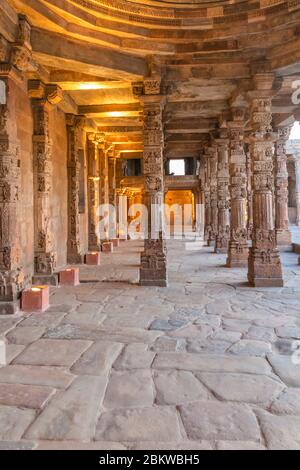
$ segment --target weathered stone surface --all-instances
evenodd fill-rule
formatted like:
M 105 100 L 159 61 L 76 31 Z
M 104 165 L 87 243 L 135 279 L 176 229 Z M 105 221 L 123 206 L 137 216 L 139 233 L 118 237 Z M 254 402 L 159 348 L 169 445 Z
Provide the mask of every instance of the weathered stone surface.
M 261 428 L 267 444 L 268 449 L 275 450 L 300 450 L 300 416 L 277 416 L 262 410 L 258 410 L 256 411 Z
M 245 441 L 218 441 L 216 445 L 217 450 L 230 450 L 228 451 L 235 450 L 266 450 L 266 449 L 263 445 L 258 443 L 259 442 Z
M 103 314 L 96 311 L 96 312 L 92 310 L 89 312 L 84 312 L 86 313 L 78 312 L 79 311 L 69 313 L 65 318 L 64 316 L 63 323 L 66 324 L 89 325 L 99 326 L 99 325 L 103 323 L 103 322 L 106 317 L 107 316 Z
M 169 320 L 157 319 L 153 321 L 154 322 L 150 325 L 150 329 L 153 330 L 166 331 L 170 332 L 174 330 L 176 330 L 187 324 L 188 323 L 184 320 L 180 320 L 172 319 Z
M 241 334 L 240 332 L 224 330 L 219 330 L 213 335 L 213 339 L 221 341 L 225 341 L 231 343 L 233 343 L 239 341 L 241 338 Z
M 151 408 L 144 408 L 117 410 L 102 413 L 98 422 L 96 430 L 96 440 L 100 440 L 132 442 L 152 441 L 154 435 L 158 441 L 181 441 L 181 436 L 179 423 L 176 410 L 168 407 L 153 407 Z
M 293 388 L 289 388 L 282 393 L 272 404 L 270 409 L 272 413 L 283 415 L 284 414 L 300 415 L 300 389 Z
M 276 340 L 276 336 L 273 328 L 267 328 L 255 326 L 251 326 L 244 338 L 247 339 L 251 339 L 268 342 L 273 342 Z
M 203 441 L 192 441 L 170 442 L 161 442 L 153 441 L 134 444 L 128 443 L 130 450 L 189 450 L 212 450 L 213 448 L 210 442 L 202 440 Z
M 40 339 L 28 347 L 14 360 L 14 364 L 42 365 L 49 366 L 71 366 L 92 343 L 90 341 L 72 340 L 67 341 L 63 340 L 58 340 Z
M 15 344 L 17 344 L 26 345 L 35 341 L 39 339 L 43 334 L 45 330 L 45 327 L 27 326 L 22 326 L 14 328 L 7 336 L 6 336 L 9 342 Z
M 132 371 L 115 371 L 110 375 L 104 401 L 105 408 L 118 408 L 143 407 L 152 406 L 154 399 L 154 394 L 152 377 L 149 370 L 136 370 Z
M 257 357 L 244 357 L 242 361 L 240 358 L 220 355 L 201 355 L 185 353 L 158 353 L 153 364 L 153 368 L 158 369 L 179 369 L 197 371 L 209 371 L 234 372 L 260 374 L 270 374 L 271 368 L 265 359 Z
M 6 363 L 9 364 L 24 350 L 26 346 L 24 345 L 6 344 Z
M 72 384 L 67 391 L 58 393 L 47 407 L 41 413 L 26 433 L 25 437 L 29 439 L 58 440 L 78 440 L 87 441 L 92 439 L 97 418 L 97 414 L 103 398 L 107 382 L 107 378 L 102 376 L 83 376 L 77 378 Z
M 197 380 L 191 372 L 187 371 L 167 371 L 163 372 L 155 371 L 153 377 L 156 389 L 156 403 L 160 405 L 174 405 L 199 400 L 206 400 L 210 398 L 210 394 L 206 388 Z
M 151 365 L 155 356 L 155 353 L 147 350 L 147 345 L 136 343 L 132 343 L 134 344 L 127 345 L 122 353 L 114 363 L 114 367 L 116 370 L 129 369 L 142 369 L 149 368 Z
M 35 411 L 28 409 L 20 409 L 15 407 L 9 406 L 0 406 L 0 440 L 9 440 L 16 441 L 20 439 L 25 431 L 34 419 L 35 417 Z
M 170 337 L 187 338 L 206 338 L 210 335 L 212 334 L 213 330 L 209 325 L 203 325 L 199 326 L 195 325 L 190 325 L 185 327 L 169 333 Z
M 276 332 L 277 336 L 281 337 L 286 338 L 300 339 L 300 327 L 296 325 L 289 325 L 287 326 L 282 326 L 278 328 L 276 328 Z
M 115 442 L 93 442 L 95 441 L 90 442 L 74 441 L 70 440 L 54 441 L 41 440 L 37 442 L 37 450 L 60 450 L 64 451 L 69 450 L 69 451 L 92 450 L 96 451 L 97 450 L 106 450 L 104 451 L 113 450 L 126 450 L 126 448 L 123 444 Z
M 293 364 L 291 355 L 286 356 L 280 355 L 268 355 L 268 360 L 276 373 L 286 385 L 293 387 L 300 387 L 300 375 L 299 364 Z
M 200 380 L 222 400 L 253 403 L 269 403 L 280 394 L 285 387 L 283 384 L 269 377 L 261 375 L 242 374 L 220 373 L 206 373 L 204 372 L 196 375 Z
M 22 321 L 21 325 L 22 327 L 29 326 L 34 327 L 38 327 L 53 328 L 59 324 L 62 320 L 66 314 L 66 312 L 54 311 L 50 311 L 51 307 L 47 311 L 42 314 L 38 313 L 35 313 L 31 315 L 23 321 Z
M 165 336 L 164 336 L 157 338 L 157 339 L 152 347 L 151 345 L 151 350 L 156 351 L 180 351 L 185 350 L 185 339 L 181 339 L 173 338 Z
M 16 326 L 22 319 L 22 317 L 18 316 L 14 316 L 10 317 L 6 316 L 0 316 L 0 334 L 1 336 L 4 335 Z
M 18 442 L 12 441 L 0 441 L 0 451 L 5 450 L 11 451 L 20 450 L 32 450 L 36 448 L 37 447 L 37 443 L 28 441 L 16 441 Z
M 255 416 L 251 410 L 247 405 L 221 403 L 214 401 L 200 401 L 191 404 L 179 406 L 179 408 L 185 429 L 189 438 L 197 440 L 198 439 L 235 440 L 248 440 L 259 441 L 260 437 L 260 433 Z
M 55 390 L 49 387 L 45 387 L 32 385 L 15 384 L 0 383 L 0 404 L 3 405 L 20 407 L 38 409 L 44 407 L 51 397 L 55 392 Z
M 0 369 L 0 383 L 22 384 L 27 385 L 38 385 L 56 388 L 67 388 L 75 378 L 75 376 L 71 374 L 66 370 L 56 367 L 35 366 L 27 365 L 10 365 Z
M 270 344 L 263 341 L 251 340 L 242 339 L 231 347 L 229 350 L 230 353 L 243 356 L 264 356 L 268 353 L 272 352 L 272 348 Z
M 244 320 L 240 320 L 228 318 L 224 318 L 223 321 L 223 325 L 225 330 L 236 331 L 242 333 L 242 334 L 247 332 L 251 326 L 251 323 Z
M 192 340 L 187 340 L 187 352 L 191 353 L 208 354 L 218 354 L 225 353 L 229 347 L 232 345 L 226 341 L 222 341 L 213 339 L 201 339 L 199 340 L 196 339 Z
M 122 349 L 122 344 L 105 341 L 98 341 L 91 346 L 80 358 L 72 367 L 72 372 L 78 375 L 82 374 L 95 375 L 104 375 L 108 373 L 113 363 L 118 356 Z

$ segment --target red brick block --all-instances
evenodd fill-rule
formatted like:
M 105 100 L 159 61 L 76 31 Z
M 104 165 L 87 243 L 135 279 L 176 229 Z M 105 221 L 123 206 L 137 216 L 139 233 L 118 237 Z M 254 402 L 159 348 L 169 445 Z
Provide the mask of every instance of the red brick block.
M 100 265 L 100 252 L 90 252 L 92 253 L 87 253 L 85 256 L 85 264 L 90 265 Z
M 119 247 L 120 242 L 119 239 L 120 238 L 117 238 L 109 240 L 112 242 L 114 247 Z
M 30 312 L 35 311 L 43 312 L 49 308 L 49 286 L 33 286 L 32 288 L 24 290 L 21 297 L 21 309 L 26 312 Z
M 102 251 L 105 252 L 113 252 L 113 243 L 111 242 L 103 242 L 102 245 Z
M 59 281 L 60 285 L 63 285 L 76 286 L 80 284 L 79 275 L 79 268 L 69 268 L 62 271 L 59 274 Z

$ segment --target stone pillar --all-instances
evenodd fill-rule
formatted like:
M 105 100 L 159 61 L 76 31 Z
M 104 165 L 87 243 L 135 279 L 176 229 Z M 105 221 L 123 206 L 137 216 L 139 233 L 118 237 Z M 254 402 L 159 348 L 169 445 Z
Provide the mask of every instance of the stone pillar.
M 210 189 L 210 155 L 206 152 L 203 157 L 204 159 L 205 176 L 204 177 L 204 191 L 205 213 L 205 218 L 204 235 L 204 239 L 208 244 L 209 238 L 210 240 L 211 222 L 211 212 Z
M 116 156 L 114 151 L 112 150 L 108 155 L 108 174 L 109 194 L 109 203 L 115 207 L 116 207 L 116 200 L 117 202 L 116 195 L 117 195 L 116 190 Z
M 81 131 L 84 123 L 84 116 L 66 114 L 67 124 L 68 150 L 68 202 L 68 231 L 67 254 L 67 262 L 70 264 L 82 264 L 84 255 L 81 251 L 80 240 L 80 235 L 79 200 L 79 194 L 80 184 L 79 180 L 80 174 L 80 164 L 78 152 L 79 152 Z
M 218 221 L 216 238 L 215 249 L 215 253 L 227 253 L 228 249 L 228 244 L 230 236 L 230 211 L 229 213 L 230 206 L 229 183 L 229 152 L 228 154 L 229 146 L 229 140 L 225 136 L 227 137 L 227 130 L 221 130 L 221 137 L 215 140 L 217 146 L 218 152 L 217 188 L 217 195 Z
M 18 203 L 21 197 L 20 190 L 20 173 L 19 144 L 17 139 L 16 114 L 14 99 L 10 91 L 10 85 L 13 80 L 17 80 L 18 76 L 13 68 L 9 66 L 4 70 L 0 69 L 0 314 L 14 314 L 18 309 L 18 299 L 24 283 L 24 275 L 22 270 L 20 252 L 19 238 L 20 236 L 18 222 Z
M 207 242 L 208 246 L 215 244 L 217 234 L 218 226 L 218 203 L 217 180 L 218 156 L 217 147 L 212 145 L 211 149 L 210 162 L 210 224 L 209 237 Z
M 247 180 L 247 224 L 248 240 L 252 240 L 253 226 L 253 203 L 252 182 L 252 169 L 250 153 L 249 148 L 247 148 L 246 154 L 246 158 Z
M 290 246 L 292 241 L 291 234 L 289 227 L 288 204 L 288 181 L 287 160 L 287 156 L 285 146 L 286 142 L 289 138 L 291 127 L 289 126 L 278 128 L 278 138 L 275 145 L 275 220 L 277 243 L 280 246 Z
M 38 80 L 33 80 L 28 83 L 28 88 L 32 106 L 34 131 L 33 129 L 33 169 L 34 185 L 33 189 L 34 193 L 34 272 L 33 283 L 38 284 L 58 285 L 58 276 L 55 274 L 57 255 L 53 248 L 54 238 L 52 227 L 51 214 L 52 174 L 52 142 L 49 133 L 49 115 L 54 105 L 59 103 L 62 96 L 61 91 L 58 87 L 46 86 Z
M 228 126 L 230 130 L 230 159 L 229 163 L 230 179 L 231 212 L 230 233 L 230 237 L 227 264 L 228 267 L 240 267 L 247 266 L 248 262 L 248 245 L 247 241 L 248 237 L 247 222 L 247 182 L 246 155 L 244 149 L 244 109 L 235 109 L 233 112 L 233 121 L 229 122 Z
M 275 135 L 272 131 L 272 99 L 273 93 L 272 88 L 274 77 L 272 73 L 261 73 L 254 76 L 255 91 L 249 93 L 251 101 L 251 118 L 252 132 L 250 136 L 250 154 L 253 174 L 252 178 L 253 196 L 253 243 L 249 253 L 248 274 L 248 278 L 250 285 L 257 287 L 283 287 L 283 281 L 280 257 L 276 242 L 276 235 L 274 223 L 273 204 L 274 175 L 273 160 Z
M 153 79 L 151 78 L 144 81 L 144 95 L 140 97 L 143 105 L 144 133 L 144 186 L 145 192 L 144 196 L 145 204 L 148 209 L 148 237 L 145 241 L 144 251 L 141 256 L 140 284 L 146 286 L 167 286 L 167 275 L 166 244 L 163 238 L 163 223 L 164 183 L 163 160 L 163 146 L 164 142 L 162 118 L 162 113 L 165 103 L 165 97 L 160 94 L 160 79 Z M 152 208 L 153 205 L 157 208 L 154 214 Z
M 100 188 L 99 184 L 100 178 L 100 172 L 99 151 L 98 146 L 102 141 L 103 139 L 100 134 L 88 134 L 88 148 L 87 146 L 88 153 L 88 247 L 89 251 L 101 251 L 100 240 L 98 234 L 98 217 L 97 212 L 100 202 Z
M 296 225 L 299 226 L 300 226 L 300 160 L 296 159 L 295 162 L 295 166 L 296 186 Z

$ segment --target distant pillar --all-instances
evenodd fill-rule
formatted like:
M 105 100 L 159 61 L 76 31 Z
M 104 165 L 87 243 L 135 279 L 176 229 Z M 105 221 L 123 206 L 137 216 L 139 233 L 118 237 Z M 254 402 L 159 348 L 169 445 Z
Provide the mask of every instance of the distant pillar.
M 296 225 L 299 226 L 300 226 L 300 160 L 295 160 L 295 166 L 296 186 Z
M 227 253 L 228 249 L 228 244 L 230 236 L 230 211 L 229 213 L 230 205 L 229 182 L 229 141 L 227 138 L 227 130 L 220 130 L 220 138 L 216 139 L 215 140 L 218 150 L 218 159 L 217 182 L 217 197 L 218 219 L 217 232 L 216 236 L 215 251 L 217 253 Z

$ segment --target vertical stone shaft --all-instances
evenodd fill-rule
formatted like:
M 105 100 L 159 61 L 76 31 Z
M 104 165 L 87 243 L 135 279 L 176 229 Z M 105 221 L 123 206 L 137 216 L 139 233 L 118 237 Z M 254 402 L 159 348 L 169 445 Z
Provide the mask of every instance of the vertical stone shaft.
M 218 156 L 217 147 L 212 145 L 211 149 L 210 164 L 210 224 L 209 237 L 207 243 L 209 247 L 215 242 L 217 234 L 218 226 L 218 203 L 217 180 Z
M 248 279 L 250 284 L 256 287 L 268 287 L 275 286 L 279 287 L 283 286 L 283 281 L 280 257 L 276 244 L 276 234 L 274 225 L 273 202 L 274 177 L 273 158 L 275 135 L 272 131 L 272 114 L 271 110 L 272 104 L 272 94 L 273 74 L 267 73 L 264 73 L 255 75 L 254 82 L 256 86 L 255 91 L 250 92 L 251 102 L 251 117 L 252 133 L 250 137 L 250 154 L 252 163 L 253 211 L 253 243 L 250 250 L 248 268 Z
M 230 237 L 227 264 L 228 267 L 238 267 L 247 266 L 248 260 L 248 245 L 247 241 L 248 237 L 247 224 L 247 184 L 246 155 L 244 149 L 244 111 L 240 109 L 233 110 L 233 120 L 227 124 L 230 129 L 230 160 L 229 164 L 230 178 L 231 211 L 230 232 Z
M 145 193 L 144 198 L 145 204 L 148 210 L 148 237 L 145 241 L 144 251 L 141 256 L 140 285 L 167 286 L 166 244 L 163 238 L 163 213 L 164 191 L 163 160 L 163 147 L 164 139 L 163 132 L 162 113 L 165 102 L 165 98 L 160 94 L 160 81 L 151 80 L 146 80 L 144 89 L 145 93 L 141 98 L 143 103 L 144 115 L 144 169 Z
M 218 152 L 217 186 L 217 195 L 218 221 L 216 239 L 215 248 L 215 252 L 220 253 L 227 253 L 230 234 L 230 215 L 229 211 L 230 205 L 229 182 L 229 171 L 228 158 L 229 160 L 228 150 L 229 140 L 225 138 L 220 138 L 216 140 Z
M 81 253 L 80 238 L 80 234 L 79 201 L 79 192 L 80 184 L 79 180 L 80 172 L 80 163 L 78 154 L 79 150 L 79 141 L 83 120 L 83 116 L 67 115 L 68 155 L 68 231 L 67 254 L 67 262 L 70 264 L 81 264 L 83 261 L 83 254 Z
M 278 127 L 278 138 L 275 145 L 275 220 L 277 244 L 281 246 L 289 246 L 291 243 L 291 234 L 289 230 L 288 201 L 288 182 L 287 159 L 285 146 L 286 142 L 289 138 L 291 127 Z
M 9 93 L 9 88 L 12 78 L 9 71 L 6 76 L 1 75 L 0 80 L 1 93 L 0 110 L 0 303 L 0 314 L 9 314 L 14 313 L 17 309 L 17 305 L 14 301 L 18 298 L 24 282 L 24 276 L 22 270 L 20 256 L 18 221 L 18 203 L 20 196 L 20 170 L 19 151 L 17 138 L 16 119 L 13 96 Z
M 252 169 L 250 152 L 248 147 L 247 145 L 246 158 L 247 180 L 247 224 L 248 240 L 252 240 L 253 224 L 253 204 L 252 183 Z
M 207 243 L 208 242 L 210 238 L 211 224 L 211 204 L 210 195 L 211 197 L 210 190 L 210 155 L 206 153 L 204 155 L 204 167 L 205 171 L 204 182 L 204 189 L 205 211 L 205 217 L 204 238 Z
M 300 160 L 296 159 L 295 162 L 295 167 L 296 187 L 296 195 L 295 193 L 296 199 L 296 225 L 299 226 L 300 226 Z
M 51 282 L 51 275 L 54 273 L 56 265 L 56 254 L 53 249 L 53 237 L 51 221 L 50 205 L 50 201 L 52 189 L 52 143 L 49 136 L 49 114 L 51 106 L 47 99 L 32 99 L 33 119 L 34 124 L 33 143 L 33 164 L 34 186 L 34 263 L 36 275 L 50 275 L 49 282 Z
M 116 189 L 116 157 L 114 151 L 111 151 L 109 155 L 108 162 L 108 171 L 109 191 L 109 203 L 115 207 L 116 207 L 116 194 L 117 196 Z
M 100 169 L 99 162 L 99 155 L 97 135 L 93 134 L 89 134 L 88 137 L 88 247 L 89 251 L 101 251 L 100 242 L 97 229 L 98 219 L 97 212 L 99 205 L 99 183 L 100 177 L 99 173 Z

